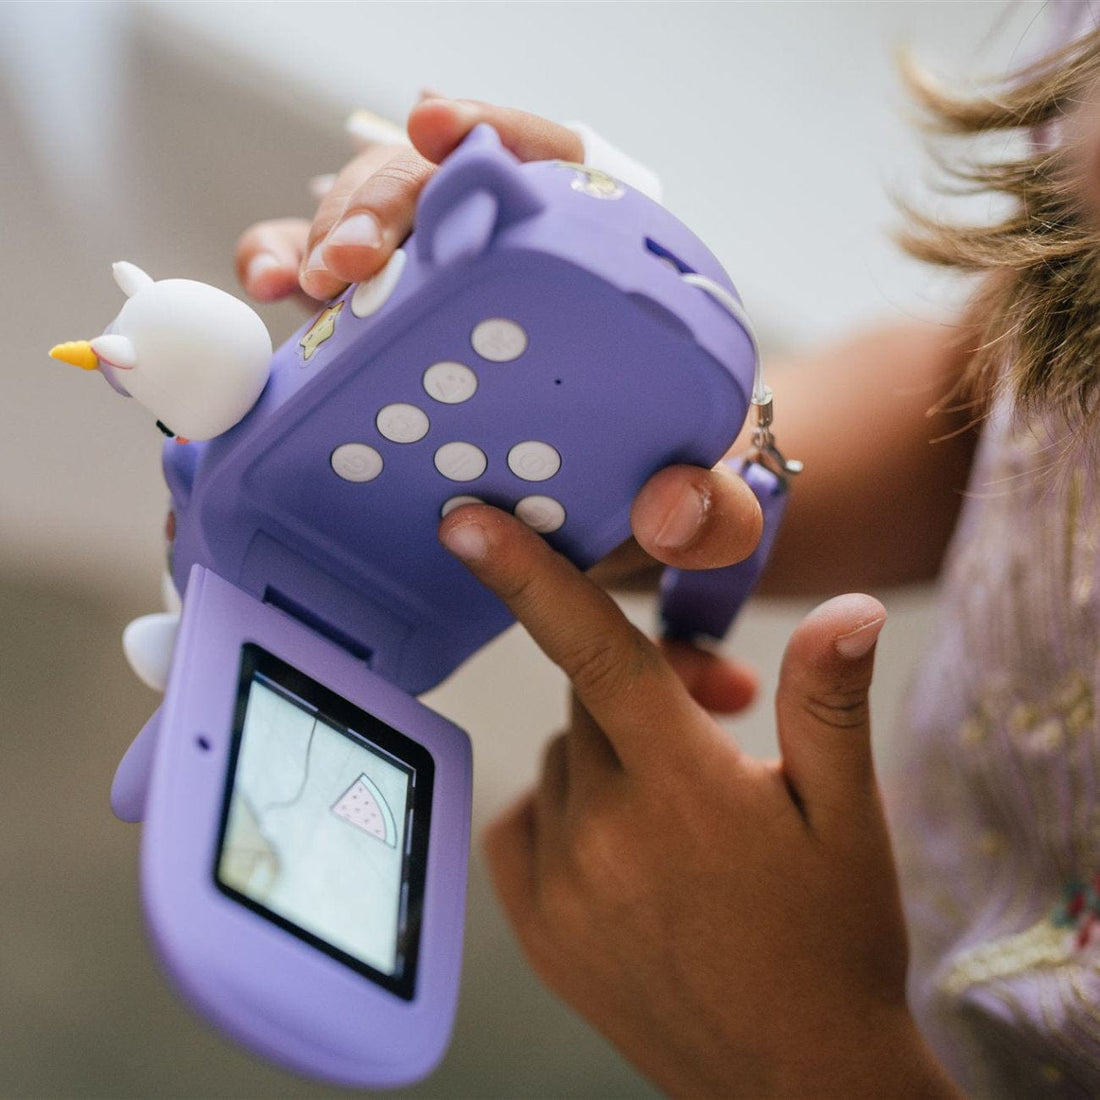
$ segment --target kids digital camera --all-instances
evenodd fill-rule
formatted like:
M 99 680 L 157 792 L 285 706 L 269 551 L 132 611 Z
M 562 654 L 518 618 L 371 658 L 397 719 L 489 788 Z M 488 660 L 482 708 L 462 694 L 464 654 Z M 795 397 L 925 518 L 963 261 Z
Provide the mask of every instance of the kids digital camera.
M 662 207 L 602 172 L 562 161 L 520 164 L 483 125 L 442 166 L 421 195 L 412 236 L 377 276 L 338 295 L 268 360 L 261 341 L 247 354 L 264 367 L 231 389 L 226 427 L 194 378 L 226 379 L 217 357 L 254 346 L 230 324 L 203 349 L 193 343 L 198 324 L 172 303 L 172 287 L 129 268 L 119 274 L 130 301 L 90 355 L 118 389 L 140 394 L 177 436 L 164 444 L 164 471 L 172 496 L 171 572 L 184 604 L 163 703 L 118 768 L 112 799 L 120 817 L 143 821 L 141 876 L 150 935 L 171 977 L 191 1003 L 240 1042 L 292 1070 L 348 1085 L 393 1086 L 426 1075 L 442 1055 L 452 1026 L 460 966 L 471 799 L 471 753 L 466 733 L 416 701 L 511 622 L 505 607 L 439 546 L 436 527 L 449 509 L 476 499 L 513 512 L 583 569 L 628 538 L 632 497 L 653 472 L 676 462 L 710 467 L 725 454 L 745 419 L 753 392 L 757 353 L 726 272 L 695 236 Z M 691 633 L 696 614 L 690 598 L 669 611 L 677 633 Z

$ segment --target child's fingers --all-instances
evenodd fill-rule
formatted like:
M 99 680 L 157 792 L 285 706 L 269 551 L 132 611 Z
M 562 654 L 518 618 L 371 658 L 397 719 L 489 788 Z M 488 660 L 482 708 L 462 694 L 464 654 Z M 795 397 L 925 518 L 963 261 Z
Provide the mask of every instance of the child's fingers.
M 606 735 L 626 770 L 660 768 L 667 762 L 668 743 L 659 735 L 662 729 L 675 730 L 677 752 L 687 762 L 695 750 L 712 747 L 716 730 L 654 645 L 626 619 L 613 600 L 521 522 L 502 512 L 482 506 L 466 506 L 451 513 L 440 526 L 441 542 L 506 604 L 551 660 L 560 666 L 571 681 L 581 703 Z
M 301 286 L 314 298 L 327 299 L 343 290 L 348 283 L 364 280 L 378 271 L 411 229 L 413 213 L 420 188 L 435 168 L 410 148 L 374 145 L 352 160 L 339 174 L 330 191 L 322 199 L 310 229 L 300 273 Z
M 419 151 L 401 148 L 371 147 L 365 155 L 377 157 L 380 148 L 388 154 L 353 190 L 346 189 L 343 174 L 323 201 L 308 244 L 308 256 L 303 268 L 303 285 L 312 292 L 317 288 L 331 295 L 341 287 L 332 278 L 350 283 L 374 274 L 411 231 L 418 195 L 437 165 L 480 122 L 488 122 L 496 128 L 504 144 L 523 160 L 583 157 L 583 147 L 578 137 L 566 128 L 522 111 L 472 102 L 430 98 L 419 101 L 409 116 L 409 133 Z M 421 155 L 429 148 L 433 155 Z
M 580 137 L 567 127 L 521 110 L 501 107 L 470 100 L 432 99 L 421 100 L 412 110 L 407 121 L 408 135 L 414 146 L 429 160 L 437 164 L 453 151 L 473 127 L 483 122 L 493 126 L 505 147 L 509 149 L 522 161 L 561 159 L 576 162 L 583 160 L 584 148 Z
M 567 760 L 571 787 L 589 790 L 603 786 L 608 776 L 621 770 L 621 765 L 607 737 L 574 693 L 570 695 L 570 718 L 567 743 Z
M 784 769 L 811 829 L 827 831 L 837 823 L 860 813 L 874 787 L 868 693 L 872 676 L 875 643 L 887 615 L 881 604 L 868 595 L 845 595 L 826 602 L 806 617 L 790 638 L 782 664 L 776 704 L 778 734 Z
M 605 588 L 651 588 L 656 582 L 660 563 L 686 569 L 720 568 L 744 559 L 752 552 L 761 535 L 761 514 L 759 503 L 745 482 L 723 463 L 711 470 L 689 466 L 666 467 L 651 478 L 636 497 L 630 513 L 635 536 L 623 543 L 588 571 L 590 578 Z
M 641 489 L 632 505 L 631 520 L 636 541 L 649 555 L 662 563 L 684 569 L 705 569 L 723 567 L 742 560 L 751 554 L 761 536 L 762 518 L 759 503 L 746 482 L 723 463 L 710 470 L 689 466 L 672 466 L 659 471 Z
M 358 149 L 365 149 L 375 145 L 400 146 L 409 144 L 407 136 L 402 127 L 386 118 L 366 109 L 357 109 L 348 116 L 345 123 L 345 130 Z
M 486 829 L 483 835 L 483 846 L 498 896 L 509 920 L 518 933 L 527 928 L 535 911 L 535 816 L 534 797 L 530 792 L 498 816 Z
M 494 124 L 504 143 L 523 160 L 558 158 L 579 159 L 584 155 L 581 139 L 566 128 L 521 111 L 472 102 L 428 98 L 417 104 L 409 118 L 410 137 L 424 145 L 421 150 L 373 142 L 341 172 L 322 199 L 307 240 L 299 277 L 302 288 L 314 298 L 327 299 L 342 291 L 348 283 L 361 281 L 376 273 L 411 231 L 418 194 L 436 166 L 479 121 Z M 433 155 L 423 156 L 424 149 L 430 149 Z
M 742 712 L 754 702 L 759 684 L 755 672 L 746 666 L 728 659 L 719 654 L 698 648 L 687 642 L 663 640 L 659 643 L 662 654 L 683 682 L 693 699 L 701 706 L 712 713 L 730 715 Z
M 243 233 L 237 243 L 235 253 L 236 272 L 240 284 L 251 297 L 260 301 L 275 301 L 289 296 L 298 290 L 298 272 L 309 234 L 309 221 L 299 218 L 287 218 L 256 223 Z

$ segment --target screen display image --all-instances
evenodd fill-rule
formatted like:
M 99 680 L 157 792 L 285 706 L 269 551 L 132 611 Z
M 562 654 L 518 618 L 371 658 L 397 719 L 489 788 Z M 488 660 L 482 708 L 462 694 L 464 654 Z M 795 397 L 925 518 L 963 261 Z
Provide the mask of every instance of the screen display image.
M 430 795 L 430 761 L 415 759 L 425 751 L 385 724 L 253 646 L 247 646 L 243 660 L 234 751 L 216 869 L 218 887 L 261 914 L 404 996 L 411 994 L 423 880 L 423 838 Z

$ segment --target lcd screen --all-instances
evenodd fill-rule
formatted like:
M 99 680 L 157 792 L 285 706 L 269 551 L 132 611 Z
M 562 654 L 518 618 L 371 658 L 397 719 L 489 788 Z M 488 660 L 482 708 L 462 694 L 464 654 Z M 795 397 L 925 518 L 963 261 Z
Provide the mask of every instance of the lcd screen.
M 402 996 L 412 996 L 423 883 L 432 768 L 424 749 L 389 726 L 252 644 L 243 651 L 233 750 L 215 876 L 222 891 Z

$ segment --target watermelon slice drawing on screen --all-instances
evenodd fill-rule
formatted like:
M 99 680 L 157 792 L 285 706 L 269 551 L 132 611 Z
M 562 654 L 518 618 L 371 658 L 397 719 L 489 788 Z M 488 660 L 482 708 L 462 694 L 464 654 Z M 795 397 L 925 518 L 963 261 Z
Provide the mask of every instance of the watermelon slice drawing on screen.
M 355 782 L 346 790 L 332 807 L 332 811 L 339 817 L 391 847 L 397 847 L 397 828 L 393 813 L 378 788 L 367 775 L 361 774 Z

